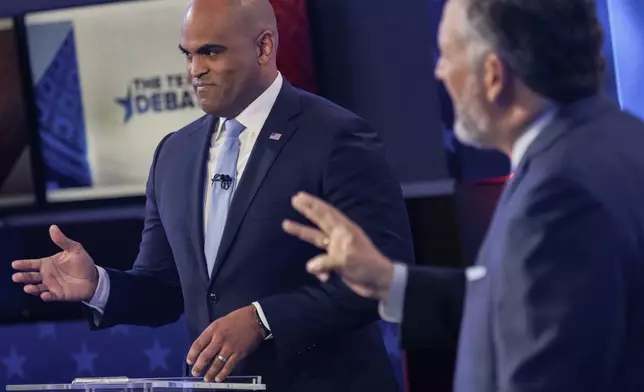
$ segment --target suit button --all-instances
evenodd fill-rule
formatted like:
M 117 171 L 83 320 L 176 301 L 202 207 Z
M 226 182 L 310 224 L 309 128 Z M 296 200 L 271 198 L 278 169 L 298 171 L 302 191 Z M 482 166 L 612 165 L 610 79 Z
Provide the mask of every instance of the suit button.
M 208 297 L 210 303 L 214 304 L 218 302 L 218 299 L 216 294 L 214 293 L 210 293 Z

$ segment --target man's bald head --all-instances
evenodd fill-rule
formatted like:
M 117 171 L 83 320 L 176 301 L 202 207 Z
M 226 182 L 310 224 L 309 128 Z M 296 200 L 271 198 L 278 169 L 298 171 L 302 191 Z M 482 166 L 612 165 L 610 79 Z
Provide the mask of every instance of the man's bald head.
M 186 54 L 188 71 L 195 83 L 200 105 L 208 113 L 222 117 L 235 117 L 272 83 L 277 75 L 277 67 L 276 63 L 278 39 L 276 16 L 269 0 L 193 0 L 183 21 L 180 48 Z
M 200 17 L 208 18 L 217 15 L 226 15 L 240 34 L 248 34 L 249 36 L 256 37 L 264 31 L 270 31 L 277 38 L 277 22 L 273 7 L 268 0 L 193 0 L 186 14 L 184 22 L 191 18 Z

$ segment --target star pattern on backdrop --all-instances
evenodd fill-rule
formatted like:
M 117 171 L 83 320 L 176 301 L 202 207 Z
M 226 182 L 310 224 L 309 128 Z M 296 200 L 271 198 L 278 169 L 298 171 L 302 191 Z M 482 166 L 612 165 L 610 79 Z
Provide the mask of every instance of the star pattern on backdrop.
M 94 361 L 98 356 L 98 354 L 93 352 L 89 351 L 86 344 L 82 344 L 81 351 L 76 353 L 72 354 L 76 362 L 76 372 L 79 374 L 83 373 L 91 375 L 95 374 L 94 373 Z
M 161 347 L 158 340 L 154 340 L 154 344 L 151 348 L 144 351 L 149 361 L 149 367 L 150 371 L 156 370 L 158 368 L 165 370 L 167 370 L 166 358 L 170 354 L 171 350 Z
M 20 378 L 24 378 L 23 367 L 24 362 L 26 361 L 26 357 L 22 355 L 19 355 L 15 347 L 13 345 L 10 349 L 9 355 L 0 359 L 6 368 L 6 374 L 7 380 L 14 378 L 12 377 Z
M 39 338 L 44 340 L 46 338 L 54 340 L 56 339 L 56 330 L 54 325 L 52 324 L 41 324 L 38 326 L 39 334 Z

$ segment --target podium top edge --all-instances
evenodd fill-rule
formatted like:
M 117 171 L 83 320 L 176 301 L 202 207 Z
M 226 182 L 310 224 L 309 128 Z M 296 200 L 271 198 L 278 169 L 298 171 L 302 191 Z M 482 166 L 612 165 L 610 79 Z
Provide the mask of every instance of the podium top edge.
M 232 390 L 255 391 L 262 391 L 266 390 L 266 385 L 258 383 L 238 383 L 230 382 L 216 383 L 185 381 L 140 380 L 133 380 L 128 382 L 118 383 L 111 382 L 105 383 L 98 382 L 94 383 L 43 384 L 6 385 L 6 391 L 11 392 L 50 391 L 78 391 L 101 390 L 107 391 L 111 390 L 136 389 L 153 389 L 168 390 L 189 388 L 206 391 L 209 390 Z

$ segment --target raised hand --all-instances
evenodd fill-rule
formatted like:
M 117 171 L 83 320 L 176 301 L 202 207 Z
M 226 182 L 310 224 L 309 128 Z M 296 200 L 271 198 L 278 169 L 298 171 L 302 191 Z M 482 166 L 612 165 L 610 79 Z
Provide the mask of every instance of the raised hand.
M 386 299 L 393 276 L 393 264 L 375 246 L 364 231 L 334 207 L 314 196 L 302 192 L 292 199 L 292 204 L 294 208 L 315 224 L 319 228 L 310 227 L 288 220 L 283 223 L 283 228 L 286 232 L 318 247 L 327 252 L 314 258 L 307 263 L 307 270 L 323 281 L 327 280 L 331 272 L 337 273 L 352 290 L 361 296 L 378 299 Z
M 19 272 L 15 273 L 12 277 L 14 282 L 25 284 L 24 291 L 29 294 L 40 297 L 44 301 L 89 301 L 95 292 L 98 282 L 98 272 L 92 259 L 81 244 L 66 237 L 56 225 L 50 227 L 49 233 L 52 241 L 63 250 L 52 256 L 40 259 L 20 260 L 12 262 L 12 267 Z

